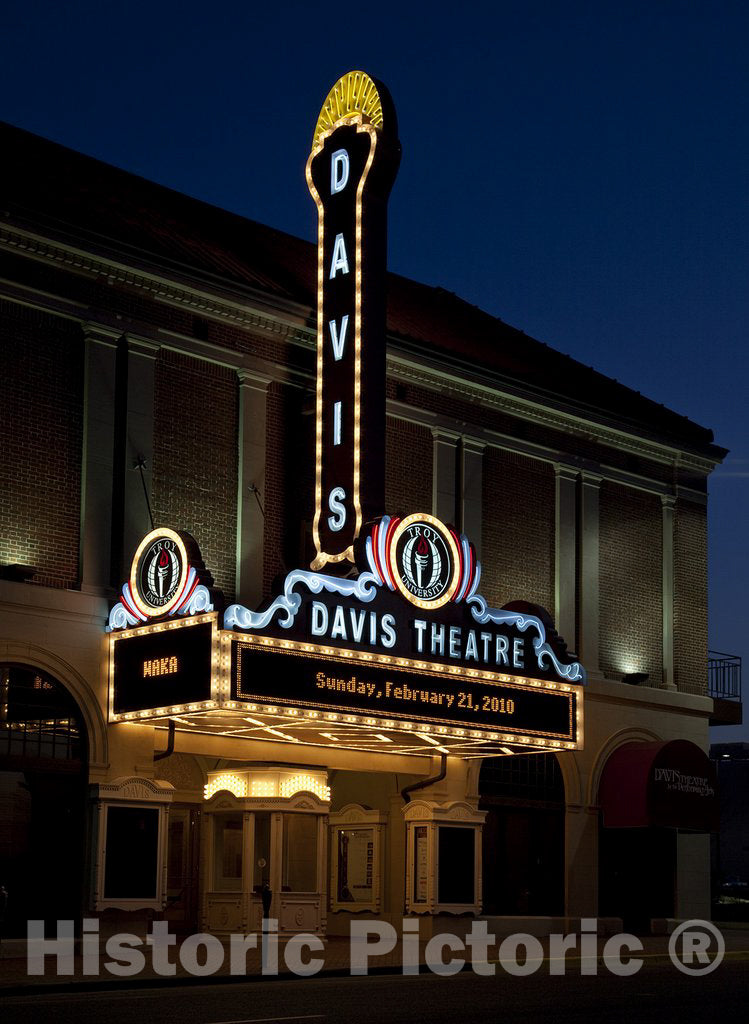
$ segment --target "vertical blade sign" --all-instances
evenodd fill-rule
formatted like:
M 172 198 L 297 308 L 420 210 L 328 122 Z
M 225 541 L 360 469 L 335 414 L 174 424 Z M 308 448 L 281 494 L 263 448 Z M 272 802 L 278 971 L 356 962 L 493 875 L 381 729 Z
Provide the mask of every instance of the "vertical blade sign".
M 320 113 L 306 170 L 308 186 L 318 208 L 318 300 L 316 438 L 316 506 L 313 530 L 316 555 L 311 567 L 317 571 L 329 563 L 345 572 L 347 563 L 354 563 L 354 543 L 364 522 L 384 512 L 385 359 L 387 202 L 401 157 L 394 108 L 387 90 L 360 71 L 344 74 L 331 90 Z

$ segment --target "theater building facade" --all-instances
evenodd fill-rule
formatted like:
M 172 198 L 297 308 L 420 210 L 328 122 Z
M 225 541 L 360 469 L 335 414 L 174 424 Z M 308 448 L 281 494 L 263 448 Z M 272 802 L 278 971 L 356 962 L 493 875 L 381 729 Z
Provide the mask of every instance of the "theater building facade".
M 706 478 L 724 455 L 708 431 L 443 291 L 386 273 L 386 209 L 401 155 L 394 109 L 384 86 L 353 71 L 333 86 L 315 126 L 306 179 L 320 224 L 317 246 L 212 207 L 4 125 L 6 197 L 0 227 L 0 341 L 4 479 L 0 500 L 0 881 L 9 891 L 7 930 L 21 934 L 27 920 L 96 916 L 133 931 L 155 918 L 222 936 L 259 929 L 264 910 L 284 933 L 346 934 L 353 917 L 391 921 L 418 914 L 424 934 L 486 916 L 496 930 L 543 930 L 597 915 L 605 927 L 647 930 L 671 918 L 709 917 L 709 835 L 715 827 L 715 781 L 706 754 L 713 703 L 706 693 Z

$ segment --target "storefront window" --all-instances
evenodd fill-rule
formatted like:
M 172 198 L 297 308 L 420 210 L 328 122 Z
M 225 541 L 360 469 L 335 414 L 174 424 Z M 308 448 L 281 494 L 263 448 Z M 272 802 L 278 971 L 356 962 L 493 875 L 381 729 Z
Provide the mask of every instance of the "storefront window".
M 217 890 L 229 891 L 242 890 L 242 857 L 243 831 L 242 814 L 217 814 L 214 820 L 214 885 Z
M 253 887 L 256 892 L 260 892 L 265 884 L 270 884 L 270 812 L 257 812 L 254 816 L 254 854 L 253 865 L 254 878 Z
M 283 852 L 283 871 L 282 890 L 288 892 L 317 892 L 317 844 L 318 820 L 317 815 L 291 814 L 284 817 Z
M 343 903 L 371 903 L 373 899 L 374 835 L 374 828 L 342 829 L 338 831 L 338 860 L 337 901 Z

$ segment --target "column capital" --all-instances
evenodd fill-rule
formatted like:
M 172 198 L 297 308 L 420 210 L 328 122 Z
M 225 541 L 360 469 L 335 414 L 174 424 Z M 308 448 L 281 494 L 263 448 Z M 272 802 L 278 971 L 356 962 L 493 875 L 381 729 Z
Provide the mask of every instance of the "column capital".
M 432 427 L 431 430 L 434 441 L 451 445 L 456 448 L 461 438 L 460 433 L 449 430 L 442 427 Z
M 584 486 L 593 487 L 597 489 L 600 488 L 604 476 L 584 470 L 581 473 L 581 479 Z
M 560 463 L 554 463 L 554 468 L 556 479 L 567 480 L 575 482 L 580 475 L 580 470 Z
M 462 445 L 465 452 L 471 454 L 482 455 L 487 446 L 485 442 L 471 437 L 462 436 Z
M 151 359 L 155 360 L 161 345 L 159 343 L 147 338 L 133 334 L 129 331 L 124 333 L 129 353 Z
M 664 512 L 671 511 L 675 508 L 677 500 L 676 496 L 669 494 L 662 494 L 661 499 L 662 507 Z
M 122 329 L 113 328 L 109 326 L 92 322 L 84 322 L 81 327 L 85 341 L 89 341 L 109 347 L 116 348 L 119 340 L 123 335 Z
M 253 369 L 242 367 L 236 371 L 240 388 L 244 388 L 258 391 L 265 394 L 270 386 L 273 382 L 273 378 L 269 375 Z

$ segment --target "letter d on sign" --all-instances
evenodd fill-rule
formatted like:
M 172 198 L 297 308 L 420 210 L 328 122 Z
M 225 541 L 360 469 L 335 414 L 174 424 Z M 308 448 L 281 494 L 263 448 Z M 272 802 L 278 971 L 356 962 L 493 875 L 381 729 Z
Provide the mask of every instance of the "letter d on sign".
M 328 612 L 326 606 L 320 602 L 316 601 L 312 603 L 311 612 L 311 622 L 310 631 L 313 636 L 321 636 L 326 633 L 328 625 Z
M 331 194 L 337 193 L 343 190 L 348 182 L 349 176 L 350 163 L 348 154 L 345 149 L 339 149 L 332 154 L 331 159 Z

